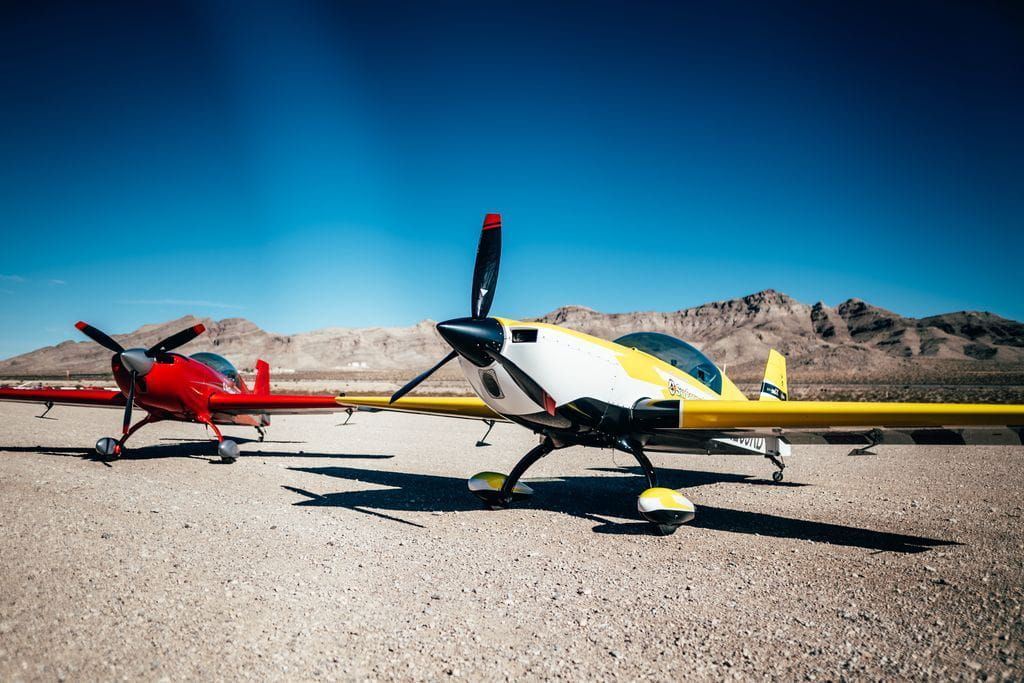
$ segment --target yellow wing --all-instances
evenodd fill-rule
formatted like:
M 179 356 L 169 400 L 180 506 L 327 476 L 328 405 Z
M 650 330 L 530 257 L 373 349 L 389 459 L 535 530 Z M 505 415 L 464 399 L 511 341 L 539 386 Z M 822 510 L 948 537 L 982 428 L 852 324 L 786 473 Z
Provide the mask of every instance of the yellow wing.
M 653 450 L 690 452 L 695 448 L 707 450 L 723 440 L 779 436 L 794 444 L 890 444 L 1024 445 L 1024 405 L 944 404 L 910 403 L 787 401 L 666 401 L 654 400 L 634 408 L 634 416 L 640 420 L 648 435 L 647 447 Z
M 802 429 L 837 427 L 891 427 L 895 428 L 973 426 L 1005 426 L 1024 425 L 1024 405 L 999 405 L 977 404 L 795 401 L 703 401 L 689 400 L 679 402 L 678 427 L 684 429 L 736 429 L 759 428 Z
M 374 409 L 473 419 L 505 421 L 505 418 L 491 410 L 482 400 L 476 397 L 404 397 L 391 404 L 388 396 L 341 396 L 336 399 L 338 403 L 344 406 L 355 406 Z

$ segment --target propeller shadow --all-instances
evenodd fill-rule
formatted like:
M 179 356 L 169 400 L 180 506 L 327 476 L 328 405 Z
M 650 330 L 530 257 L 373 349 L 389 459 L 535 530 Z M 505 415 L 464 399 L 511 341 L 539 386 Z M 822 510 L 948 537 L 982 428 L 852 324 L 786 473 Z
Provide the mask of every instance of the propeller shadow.
M 416 526 L 422 526 L 381 512 L 482 511 L 482 506 L 468 491 L 464 480 L 451 477 L 333 466 L 329 467 L 291 467 L 289 470 L 388 487 L 384 489 L 319 494 L 295 487 L 282 487 L 305 498 L 293 504 L 301 506 L 346 508 Z M 922 552 L 937 546 L 960 545 L 956 542 L 760 513 L 710 506 L 698 506 L 697 518 L 687 526 L 726 532 L 795 539 L 881 551 L 908 553 Z M 652 535 L 657 533 L 645 522 L 614 522 L 607 518 L 636 518 L 634 492 L 643 486 L 641 478 L 632 486 L 621 478 L 601 476 L 579 476 L 560 479 L 525 479 L 537 493 L 530 499 L 513 504 L 513 508 L 551 510 L 598 522 L 594 533 L 638 535 Z M 666 486 L 680 488 L 685 480 L 690 487 L 721 482 L 759 484 L 759 480 L 743 475 L 695 471 L 669 471 Z

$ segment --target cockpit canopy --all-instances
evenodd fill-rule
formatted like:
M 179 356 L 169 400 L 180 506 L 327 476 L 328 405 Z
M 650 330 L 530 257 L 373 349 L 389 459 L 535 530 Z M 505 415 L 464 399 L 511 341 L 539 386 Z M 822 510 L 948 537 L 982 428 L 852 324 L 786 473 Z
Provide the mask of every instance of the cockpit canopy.
M 239 384 L 239 374 L 236 368 L 226 359 L 219 355 L 208 352 L 200 352 L 190 356 L 190 358 L 201 363 L 223 375 L 229 379 L 235 384 Z
M 722 376 L 715 364 L 696 348 L 683 341 L 665 334 L 652 332 L 639 332 L 626 335 L 615 340 L 617 344 L 627 347 L 635 348 L 651 355 L 687 373 L 720 395 L 722 391 Z

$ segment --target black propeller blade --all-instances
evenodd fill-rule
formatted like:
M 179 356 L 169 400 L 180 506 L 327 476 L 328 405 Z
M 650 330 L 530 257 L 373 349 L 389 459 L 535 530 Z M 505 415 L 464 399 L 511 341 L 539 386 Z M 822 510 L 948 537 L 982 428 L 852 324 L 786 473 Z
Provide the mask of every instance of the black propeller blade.
M 484 220 L 478 247 L 473 276 L 471 298 L 471 320 L 486 320 L 493 302 L 500 264 L 501 242 L 501 214 L 487 214 Z M 457 357 L 459 353 L 454 350 L 434 366 L 413 379 L 392 395 L 389 403 L 393 403 L 410 392 L 445 364 Z
M 457 352 L 453 350 L 445 357 L 431 368 L 417 376 L 392 395 L 389 403 L 393 403 L 407 394 L 415 388 L 441 367 L 458 356 Z
M 501 214 L 487 214 L 484 221 L 477 252 L 472 285 L 471 314 L 473 319 L 481 319 L 487 317 L 493 301 L 499 271 L 501 248 Z
M 122 434 L 127 435 L 130 426 L 136 387 L 137 373 L 138 372 L 132 371 L 131 376 L 129 390 L 126 403 L 123 421 L 123 427 Z
M 121 353 L 125 349 L 117 342 L 103 332 L 92 326 L 82 321 L 78 321 L 75 326 L 78 329 L 91 339 L 114 353 Z
M 196 325 L 181 331 L 163 340 L 146 350 L 146 355 L 151 357 L 168 352 L 189 342 L 194 339 L 205 331 L 205 327 L 201 324 Z

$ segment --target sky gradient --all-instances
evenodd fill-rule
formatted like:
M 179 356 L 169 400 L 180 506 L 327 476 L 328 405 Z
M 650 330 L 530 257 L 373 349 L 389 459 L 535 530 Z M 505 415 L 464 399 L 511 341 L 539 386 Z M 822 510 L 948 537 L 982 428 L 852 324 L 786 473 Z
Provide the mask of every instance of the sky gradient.
M 468 314 L 472 260 L 483 214 L 503 212 L 505 249 L 494 312 L 508 317 L 539 315 L 563 304 L 582 304 L 604 311 L 673 310 L 772 287 L 809 303 L 859 297 L 909 316 L 973 308 L 1024 320 L 1024 132 L 1024 16 L 1019 8 L 990 3 L 582 3 L 317 3 L 150 2 L 144 3 L 5 3 L 0 12 L 0 156 L 0 358 L 73 337 L 78 318 L 114 334 L 182 315 L 247 318 L 273 332 L 290 333 L 330 326 L 401 325 Z

